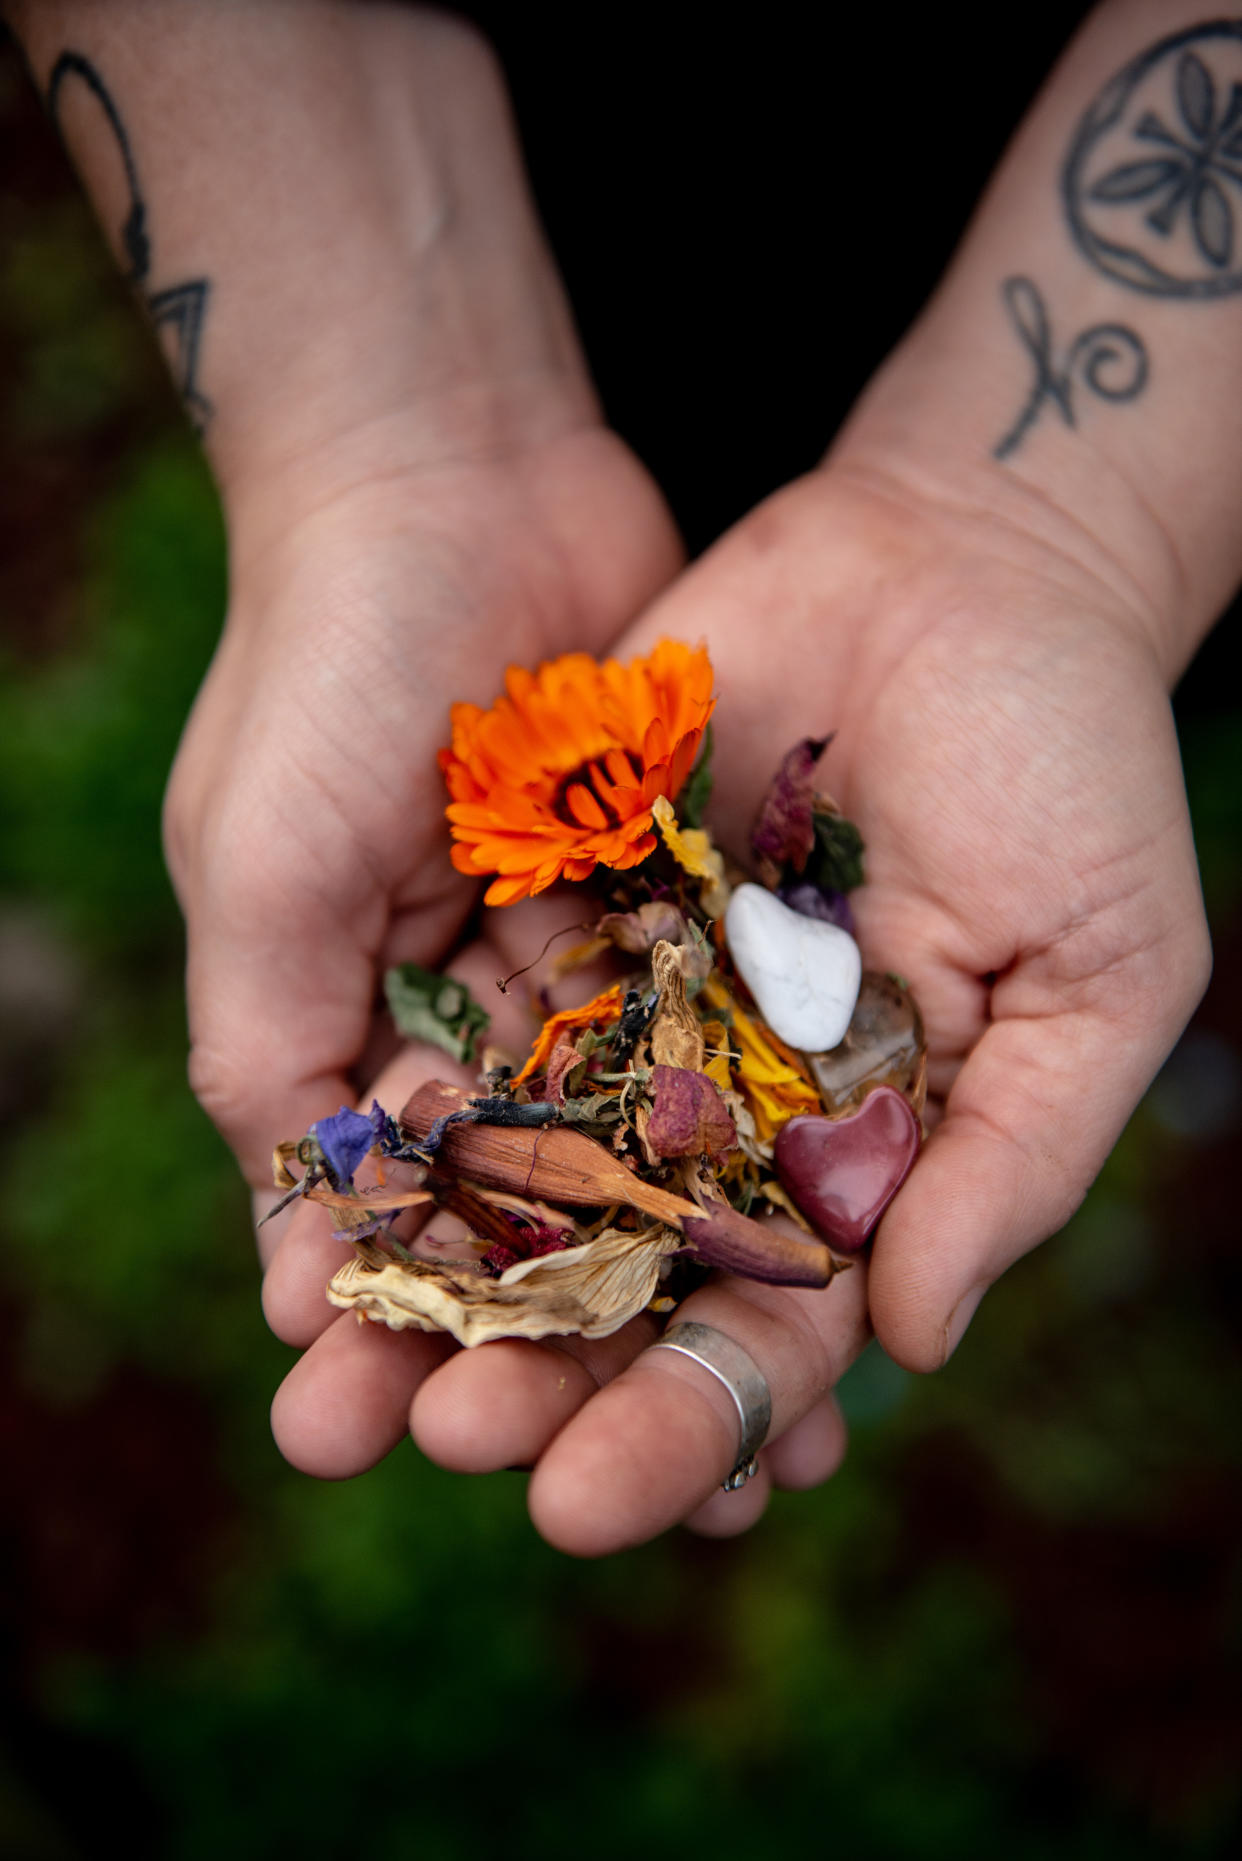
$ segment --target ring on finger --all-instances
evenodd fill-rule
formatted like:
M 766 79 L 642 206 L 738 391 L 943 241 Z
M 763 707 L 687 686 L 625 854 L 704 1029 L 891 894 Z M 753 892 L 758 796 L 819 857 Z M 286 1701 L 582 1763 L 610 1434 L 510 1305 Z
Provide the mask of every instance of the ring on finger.
M 697 1322 L 674 1323 L 648 1350 L 670 1349 L 700 1364 L 725 1387 L 737 1408 L 740 1430 L 737 1462 L 722 1484 L 724 1491 L 738 1491 L 757 1471 L 757 1455 L 767 1436 L 771 1421 L 771 1395 L 767 1380 L 746 1351 L 725 1333 L 715 1327 Z

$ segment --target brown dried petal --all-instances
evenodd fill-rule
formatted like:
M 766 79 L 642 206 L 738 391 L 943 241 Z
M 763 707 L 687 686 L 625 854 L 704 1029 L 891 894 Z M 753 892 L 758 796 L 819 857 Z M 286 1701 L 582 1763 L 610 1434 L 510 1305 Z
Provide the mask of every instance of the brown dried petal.
M 663 1225 L 637 1233 L 609 1228 L 589 1243 L 511 1266 L 498 1279 L 420 1261 L 383 1263 L 356 1254 L 333 1278 L 326 1293 L 332 1305 L 355 1310 L 395 1330 L 447 1331 L 468 1348 L 495 1338 L 578 1334 L 591 1339 L 610 1335 L 648 1306 L 658 1284 L 661 1262 L 682 1245 L 680 1235 Z
M 547 1064 L 545 1097 L 548 1101 L 563 1105 L 566 1096 L 565 1087 L 568 1076 L 578 1067 L 585 1065 L 584 1056 L 578 1052 L 576 1045 L 567 1036 L 562 1036 L 554 1048 Z
M 677 906 L 670 901 L 654 901 L 641 904 L 629 913 L 609 913 L 600 919 L 596 928 L 600 936 L 607 938 L 618 948 L 632 954 L 647 954 L 663 939 L 675 945 L 683 943 L 687 936 L 687 921 Z
M 652 1072 L 653 1105 L 644 1133 L 645 1147 L 653 1158 L 725 1153 L 737 1143 L 735 1125 L 717 1087 L 703 1073 L 657 1063 Z

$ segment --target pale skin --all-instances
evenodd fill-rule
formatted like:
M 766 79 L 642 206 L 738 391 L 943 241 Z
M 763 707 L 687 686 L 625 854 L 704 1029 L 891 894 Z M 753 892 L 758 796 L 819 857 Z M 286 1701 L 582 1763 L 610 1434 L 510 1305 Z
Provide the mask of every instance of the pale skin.
M 475 894 L 450 868 L 434 754 L 451 700 L 492 698 L 508 661 L 531 665 L 572 646 L 629 656 L 666 635 L 707 642 L 718 678 L 716 832 L 743 848 L 756 779 L 800 735 L 837 729 L 822 775 L 868 842 L 868 883 L 855 902 L 866 961 L 909 977 L 927 1020 L 936 1128 L 861 1265 L 816 1294 L 713 1280 L 680 1311 L 729 1332 L 768 1376 L 775 1418 L 759 1477 L 736 1495 L 717 1490 L 737 1447 L 729 1397 L 691 1361 L 643 1350 L 657 1330 L 645 1317 L 604 1343 L 496 1343 L 471 1352 L 335 1315 L 322 1290 L 342 1256 L 322 1211 L 305 1209 L 262 1230 L 267 1319 L 301 1353 L 273 1405 L 275 1437 L 292 1463 L 323 1478 L 362 1472 L 410 1431 L 426 1455 L 462 1472 L 530 1465 L 530 1512 L 553 1545 L 590 1556 L 640 1542 L 682 1519 L 718 1535 L 752 1525 L 774 1484 L 806 1488 L 834 1472 L 846 1443 L 832 1388 L 873 1332 L 898 1363 L 927 1372 L 947 1361 L 990 1283 L 1069 1218 L 1204 989 L 1210 956 L 1167 693 L 1241 573 L 1242 410 L 1220 387 L 1242 369 L 1236 306 L 1143 295 L 1094 268 L 1067 236 L 1056 177 L 1076 121 L 1103 84 L 1141 50 L 1205 17 L 1193 8 L 1128 0 L 1094 13 L 1034 108 L 929 310 L 874 383 L 819 470 L 777 492 L 688 570 L 657 488 L 600 418 L 564 301 L 525 195 L 499 79 L 486 48 L 449 17 L 379 6 L 78 4 L 12 8 L 40 82 L 68 45 L 106 72 L 145 178 L 153 247 L 165 272 L 212 275 L 200 384 L 215 408 L 205 435 L 230 523 L 232 589 L 226 633 L 187 730 L 168 793 L 167 854 L 188 921 L 191 1079 L 266 1207 L 272 1144 L 355 1098 L 397 1107 L 421 1078 L 452 1075 L 439 1054 L 387 1043 L 373 1011 L 378 969 L 400 958 L 453 965 L 496 1010 L 496 1035 L 520 1049 L 532 1027 L 520 997 L 492 987 L 578 909 L 558 899 L 484 915 L 484 942 L 457 948 Z M 1079 392 L 1072 427 L 1049 403 L 1008 457 L 993 456 L 1029 391 L 1031 362 L 999 304 L 999 282 L 1017 273 L 1039 281 L 1060 350 L 1089 326 L 1125 324 L 1151 360 L 1147 386 L 1124 405 Z M 66 97 L 61 121 L 110 229 L 120 216 L 115 163 L 98 120 Z M 193 69 L 198 81 L 171 106 L 172 75 Z

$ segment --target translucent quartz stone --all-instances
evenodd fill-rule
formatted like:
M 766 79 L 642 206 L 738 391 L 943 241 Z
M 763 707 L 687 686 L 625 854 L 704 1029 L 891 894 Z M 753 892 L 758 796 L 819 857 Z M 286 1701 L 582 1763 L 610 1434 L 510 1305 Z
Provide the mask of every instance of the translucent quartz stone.
M 832 1119 L 813 1114 L 795 1117 L 782 1127 L 774 1141 L 775 1160 L 782 1184 L 816 1231 L 841 1253 L 860 1250 L 912 1166 L 921 1142 L 919 1122 L 906 1099 L 892 1087 L 882 1086 L 870 1092 L 859 1108 L 848 1116 Z
M 833 1050 L 807 1055 L 827 1113 L 836 1118 L 862 1102 L 864 1094 L 883 1083 L 914 1097 L 920 1079 L 925 1045 L 921 1016 L 910 991 L 890 975 L 867 971 L 863 974 L 858 998 L 846 1035 Z

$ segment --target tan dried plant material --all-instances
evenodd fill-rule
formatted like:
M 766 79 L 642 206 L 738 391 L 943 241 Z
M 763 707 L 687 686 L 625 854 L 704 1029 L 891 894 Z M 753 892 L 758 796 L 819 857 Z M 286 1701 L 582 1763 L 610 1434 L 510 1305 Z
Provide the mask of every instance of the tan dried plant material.
M 767 1179 L 760 1183 L 758 1193 L 775 1208 L 779 1209 L 807 1234 L 814 1236 L 816 1231 L 779 1181 L 772 1179 Z
M 648 1036 L 653 1064 L 678 1067 L 698 1072 L 704 1069 L 705 1045 L 702 1025 L 687 1000 L 681 948 L 661 939 L 654 948 L 651 959 L 654 982 L 660 993 L 659 1005 Z
M 596 925 L 597 934 L 629 954 L 648 954 L 661 939 L 677 945 L 685 942 L 688 935 L 687 921 L 683 913 L 669 900 L 643 902 L 629 912 L 613 912 L 605 914 Z
M 296 1186 L 298 1179 L 293 1175 L 288 1166 L 290 1160 L 297 1157 L 301 1148 L 302 1140 L 284 1140 L 276 1145 L 272 1154 L 273 1185 L 278 1189 L 288 1191 Z
M 330 1303 L 397 1330 L 448 1331 L 466 1348 L 501 1337 L 535 1338 L 575 1333 L 591 1339 L 609 1336 L 648 1306 L 657 1290 L 662 1262 L 684 1244 L 680 1235 L 663 1224 L 636 1232 L 611 1227 L 583 1245 L 517 1263 L 494 1280 L 468 1266 L 391 1261 L 377 1249 L 359 1245 L 354 1257 L 331 1279 L 326 1292 Z

